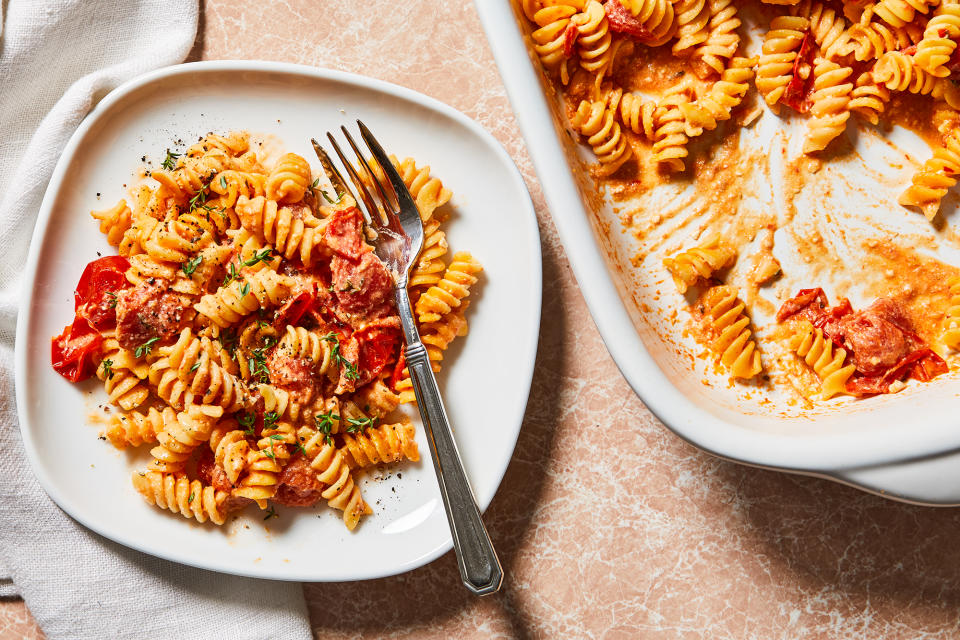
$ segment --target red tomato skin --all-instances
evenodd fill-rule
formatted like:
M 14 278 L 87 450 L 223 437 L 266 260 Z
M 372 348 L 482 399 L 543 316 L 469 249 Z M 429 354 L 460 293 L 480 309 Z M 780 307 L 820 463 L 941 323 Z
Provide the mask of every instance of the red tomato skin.
M 314 292 L 304 291 L 300 293 L 289 301 L 278 311 L 277 318 L 275 325 L 282 331 L 288 325 L 297 326 L 302 318 L 314 305 L 317 298 L 316 293 L 316 285 L 314 285 Z
M 107 256 L 90 262 L 85 268 L 75 290 L 75 309 L 78 315 L 88 320 L 93 327 L 101 331 L 116 328 L 116 293 L 131 286 L 124 276 L 130 264 L 123 256 Z
M 71 325 L 66 326 L 61 334 L 51 339 L 51 362 L 53 367 L 58 373 L 71 382 L 78 382 L 88 378 L 95 372 L 102 342 L 102 336 L 89 323 L 86 319 L 78 316 Z

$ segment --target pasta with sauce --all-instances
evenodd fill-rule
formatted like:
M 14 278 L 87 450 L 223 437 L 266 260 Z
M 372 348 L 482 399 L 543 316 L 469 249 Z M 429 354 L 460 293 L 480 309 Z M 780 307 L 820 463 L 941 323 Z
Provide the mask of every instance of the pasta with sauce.
M 806 154 L 823 154 L 846 130 L 852 112 L 876 125 L 885 116 L 892 93 L 905 92 L 926 96 L 954 112 L 960 110 L 960 75 L 954 56 L 960 36 L 960 7 L 955 0 L 881 0 L 875 3 L 845 3 L 841 6 L 815 0 L 778 0 L 770 2 L 772 15 L 757 57 L 746 57 L 740 34 L 739 8 L 756 0 L 684 0 L 664 3 L 653 0 L 526 0 L 522 12 L 531 23 L 534 48 L 549 76 L 558 79 L 565 95 L 570 126 L 592 150 L 599 164 L 593 171 L 598 178 L 628 177 L 648 165 L 664 174 L 687 172 L 690 140 L 716 128 L 747 98 L 750 81 L 773 112 L 786 108 L 809 116 L 808 133 L 803 149 Z M 650 65 L 645 50 L 666 46 L 673 55 L 686 61 L 685 70 L 674 73 L 675 84 L 661 88 L 659 95 L 636 92 L 614 68 L 614 63 L 622 70 Z M 928 180 L 928 170 L 917 174 L 921 182 Z
M 402 353 L 402 339 L 393 301 L 393 280 L 367 240 L 363 218 L 348 194 L 339 194 L 336 203 L 320 190 L 307 159 L 287 152 L 274 163 L 264 162 L 248 133 L 209 134 L 179 154 L 171 153 L 132 190 L 132 198 L 90 214 L 119 254 L 90 262 L 77 287 L 77 316 L 52 343 L 53 367 L 73 382 L 95 375 L 103 382 L 109 401 L 118 407 L 104 431 L 104 438 L 118 448 L 149 446 L 151 463 L 133 476 L 133 487 L 148 503 L 198 521 L 220 524 L 246 504 L 304 506 L 323 500 L 339 512 L 349 530 L 373 510 L 362 497 L 360 477 L 368 468 L 419 459 L 413 424 L 397 410 L 400 403 L 414 401 Z M 450 341 L 467 333 L 467 297 L 482 267 L 472 255 L 460 251 L 446 262 L 449 191 L 427 166 L 391 158 L 418 205 L 426 230 L 425 250 L 411 275 L 424 340 L 436 369 Z M 599 65 L 605 57 L 601 20 L 592 24 L 580 23 Z
M 859 397 L 898 391 L 910 378 L 926 382 L 949 369 L 931 345 L 960 349 L 960 315 L 956 283 L 937 282 L 921 294 L 909 287 L 858 312 L 842 304 L 830 309 L 851 325 L 841 331 L 823 311 L 827 303 L 807 288 L 785 302 L 784 282 L 797 276 L 773 254 L 774 243 L 827 273 L 844 272 L 839 287 L 860 286 L 847 272 L 859 256 L 886 247 L 882 235 L 857 245 L 847 237 L 842 208 L 835 216 L 829 196 L 861 189 L 860 181 L 843 179 L 851 157 L 868 164 L 884 154 L 862 151 L 849 127 L 880 126 L 873 133 L 887 134 L 895 123 L 915 132 L 931 147 L 931 156 L 907 156 L 883 169 L 909 168 L 897 200 L 905 213 L 916 209 L 932 222 L 934 233 L 950 222 L 935 219 L 960 176 L 960 4 L 955 0 L 879 0 L 875 2 L 815 0 L 679 0 L 665 4 L 650 0 L 521 0 L 517 16 L 528 21 L 536 51 L 570 131 L 587 155 L 595 192 L 586 191 L 604 252 L 616 253 L 615 272 L 629 263 L 650 277 L 619 281 L 651 327 L 681 324 L 683 333 L 709 348 L 738 385 L 764 387 L 797 370 L 763 372 L 788 360 L 772 354 L 771 363 L 761 362 L 766 340 L 783 342 L 817 374 L 821 401 L 840 395 Z M 897 298 L 910 294 L 937 311 L 936 337 L 918 335 Z M 763 326 L 774 308 L 771 294 L 786 308 L 807 299 L 802 326 Z M 453 314 L 430 335 L 437 343 L 427 350 L 435 367 L 442 361 L 446 339 L 458 330 Z M 795 145 L 792 124 L 803 120 L 807 132 Z M 413 393 L 407 380 L 397 389 L 404 398 Z M 865 227 L 882 234 L 885 227 L 868 220 Z M 755 153 L 756 169 L 739 160 Z M 613 230 L 619 221 L 625 244 Z M 870 332 L 874 321 L 885 329 Z M 893 268 L 883 272 L 896 281 Z M 675 235 L 687 237 L 678 247 Z M 639 289 L 651 296 L 640 301 Z

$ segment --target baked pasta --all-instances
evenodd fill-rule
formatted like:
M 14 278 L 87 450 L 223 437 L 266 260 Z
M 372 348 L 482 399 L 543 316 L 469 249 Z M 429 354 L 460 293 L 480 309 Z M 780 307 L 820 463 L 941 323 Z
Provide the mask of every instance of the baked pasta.
M 225 523 L 229 514 L 249 504 L 307 506 L 322 500 L 338 511 L 349 530 L 373 510 L 363 498 L 359 476 L 372 467 L 420 459 L 413 425 L 397 406 L 414 400 L 402 353 L 402 338 L 393 300 L 393 279 L 367 240 L 363 218 L 349 194 L 334 194 L 331 185 L 321 186 L 306 159 L 290 152 L 267 162 L 246 133 L 210 134 L 180 153 L 171 153 L 132 190 L 130 199 L 90 213 L 119 255 L 103 257 L 86 266 L 77 287 L 74 320 L 52 342 L 53 367 L 74 383 L 96 375 L 115 408 L 102 437 L 118 448 L 149 446 L 151 463 L 133 475 L 133 486 L 149 503 L 200 522 Z M 451 193 L 427 168 L 408 158 L 396 164 L 415 199 L 426 225 L 427 247 L 413 271 L 414 296 L 423 338 L 436 370 L 448 345 L 467 332 L 466 309 L 482 266 L 470 253 L 458 252 L 448 261 L 444 224 Z M 603 48 L 602 34 L 590 46 Z
M 546 72 L 562 86 L 571 128 L 597 157 L 596 177 L 628 176 L 649 166 L 666 174 L 687 171 L 690 140 L 726 120 L 746 96 L 750 81 L 771 110 L 786 107 L 810 119 L 804 153 L 823 154 L 846 130 L 852 112 L 875 124 L 883 117 L 892 94 L 907 92 L 926 96 L 955 112 L 960 106 L 955 50 L 960 36 L 960 5 L 953 1 L 885 0 L 874 3 L 825 3 L 812 0 L 768 2 L 775 7 L 759 14 L 769 19 L 757 56 L 747 57 L 740 35 L 740 7 L 762 4 L 754 0 L 657 2 L 652 0 L 526 0 L 522 12 L 532 23 L 534 47 Z M 671 82 L 660 82 L 656 91 L 637 92 L 635 77 L 658 56 L 650 51 L 660 47 L 686 62 L 686 70 L 670 73 Z M 101 225 L 107 228 L 113 219 L 123 219 L 124 210 L 111 209 L 101 213 Z M 930 172 L 922 170 L 921 182 Z
M 960 3 L 951 1 L 681 0 L 665 4 L 647 0 L 524 0 L 518 15 L 530 21 L 535 43 L 551 15 L 549 56 L 539 47 L 541 66 L 574 139 L 579 140 L 595 193 L 578 183 L 597 217 L 595 228 L 608 237 L 599 243 L 611 256 L 611 273 L 637 269 L 619 281 L 641 317 L 672 346 L 705 372 L 707 386 L 716 386 L 710 375 L 728 376 L 743 401 L 755 400 L 754 387 L 785 394 L 789 412 L 815 398 L 840 402 L 900 390 L 910 379 L 928 381 L 948 371 L 943 356 L 960 347 L 958 268 L 902 249 L 893 237 L 935 250 L 958 246 L 952 233 L 939 234 L 947 221 L 937 219 L 960 175 Z M 916 236 L 864 216 L 847 225 L 861 201 L 850 193 L 878 191 L 884 185 L 898 186 L 883 204 L 905 225 L 924 230 Z M 857 140 L 886 136 L 894 123 L 917 133 L 932 153 L 902 153 L 903 162 L 877 150 L 899 147 L 897 137 L 864 152 Z M 863 295 L 864 308 L 828 307 L 825 299 L 797 286 L 832 286 L 827 276 L 837 274 L 837 294 Z M 102 214 L 103 224 L 125 215 L 121 207 Z M 843 173 L 854 161 L 867 167 L 862 176 Z M 831 193 L 849 198 L 848 207 L 833 207 Z M 438 344 L 457 327 L 439 325 Z M 819 282 L 797 282 L 812 272 Z M 863 209 L 881 209 L 867 197 Z M 801 311 L 796 300 L 813 295 Z M 712 372 L 708 363 L 714 355 L 720 366 Z M 783 254 L 774 257 L 775 239 Z

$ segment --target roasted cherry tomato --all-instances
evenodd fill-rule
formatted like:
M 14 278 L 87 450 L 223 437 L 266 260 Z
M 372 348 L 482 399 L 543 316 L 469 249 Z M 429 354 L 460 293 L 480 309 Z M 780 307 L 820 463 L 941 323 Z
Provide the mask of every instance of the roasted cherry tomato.
M 123 256 L 107 256 L 91 262 L 85 268 L 75 291 L 75 307 L 77 315 L 87 319 L 94 328 L 102 331 L 116 327 L 116 293 L 130 286 L 124 275 L 130 264 Z
M 357 339 L 359 346 L 359 370 L 368 372 L 371 377 L 378 375 L 386 365 L 398 358 L 398 348 L 400 341 L 400 333 L 395 327 L 369 326 L 361 329 L 354 333 L 353 337 Z
M 804 36 L 800 49 L 795 59 L 791 79 L 780 101 L 789 106 L 799 113 L 806 113 L 812 105 L 811 97 L 814 82 L 813 67 L 815 48 L 812 33 L 808 31 Z
M 53 368 L 61 375 L 72 382 L 77 382 L 86 379 L 95 371 L 97 364 L 95 359 L 99 354 L 102 341 L 102 336 L 90 324 L 85 318 L 77 316 L 71 325 L 65 327 L 63 333 L 51 340 L 51 360 Z
M 276 326 L 282 330 L 288 325 L 297 326 L 304 315 L 314 304 L 316 297 L 313 292 L 305 291 L 287 301 L 277 314 Z
M 397 385 L 403 377 L 403 371 L 406 367 L 405 353 L 401 350 L 394 367 L 390 379 L 390 387 L 395 393 L 397 390 Z

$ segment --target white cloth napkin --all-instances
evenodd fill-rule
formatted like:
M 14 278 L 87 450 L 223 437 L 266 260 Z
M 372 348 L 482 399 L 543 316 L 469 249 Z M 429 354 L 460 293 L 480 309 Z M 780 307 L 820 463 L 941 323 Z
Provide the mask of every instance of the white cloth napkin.
M 87 530 L 64 514 L 42 491 L 27 464 L 19 433 L 13 387 L 13 352 L 17 307 L 22 296 L 21 273 L 43 193 L 64 144 L 86 114 L 109 90 L 139 73 L 184 60 L 194 42 L 198 16 L 197 0 L 0 0 L 0 279 L 0 596 L 21 595 L 49 639 L 124 638 L 307 638 L 311 637 L 301 585 L 226 576 L 174 564 L 119 546 Z

